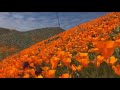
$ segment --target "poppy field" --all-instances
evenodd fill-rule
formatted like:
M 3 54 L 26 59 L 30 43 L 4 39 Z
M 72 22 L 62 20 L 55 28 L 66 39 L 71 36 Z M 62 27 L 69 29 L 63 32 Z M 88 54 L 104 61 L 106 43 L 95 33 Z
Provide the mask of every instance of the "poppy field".
M 0 78 L 120 78 L 120 12 L 112 12 L 100 17 L 85 23 L 76 26 L 59 34 L 58 34 L 47 39 L 37 43 L 28 48 L 25 49 L 13 55 L 9 56 L 1 61 L 0 64 Z

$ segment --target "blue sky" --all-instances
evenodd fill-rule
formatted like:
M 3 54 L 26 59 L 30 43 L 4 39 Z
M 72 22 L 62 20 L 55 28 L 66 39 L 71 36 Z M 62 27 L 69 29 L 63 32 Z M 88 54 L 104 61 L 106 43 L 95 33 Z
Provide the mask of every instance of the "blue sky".
M 21 31 L 26 31 L 39 28 L 50 27 L 56 27 L 60 26 L 58 24 L 57 13 L 55 12 L 0 12 L 0 27 L 4 28 L 15 29 Z M 103 15 L 107 13 L 108 12 L 58 12 L 59 19 L 60 25 L 62 28 L 67 30 L 68 29 L 81 23 L 86 22 L 90 20 L 98 17 Z

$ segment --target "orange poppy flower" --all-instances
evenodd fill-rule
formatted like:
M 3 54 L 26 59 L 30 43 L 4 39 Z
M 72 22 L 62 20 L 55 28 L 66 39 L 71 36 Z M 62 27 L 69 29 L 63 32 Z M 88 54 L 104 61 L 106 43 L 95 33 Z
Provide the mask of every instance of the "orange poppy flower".
M 16 62 L 15 64 L 16 68 L 20 68 L 21 67 L 19 63 Z
M 118 66 L 112 66 L 113 71 L 114 70 L 116 74 L 120 76 L 120 65 L 116 65 Z
M 0 69 L 0 73 L 1 73 L 5 70 L 2 69 Z
M 98 68 L 100 66 L 100 62 L 97 62 L 96 65 Z
M 59 51 L 56 53 L 58 58 L 63 59 L 65 52 L 63 51 Z
M 79 60 L 84 59 L 88 59 L 88 53 L 82 53 L 81 52 L 77 53 L 77 55 L 75 57 L 75 59 L 79 61 Z
M 96 57 L 97 61 L 97 62 L 102 63 L 104 61 L 104 57 L 100 55 L 99 55 Z
M 26 74 L 22 77 L 25 78 L 30 78 L 30 75 L 28 73 L 24 73 Z
M 79 71 L 83 70 L 82 69 L 82 66 L 80 64 L 79 66 L 75 68 Z
M 30 67 L 34 67 L 34 63 L 30 63 L 29 67 L 30 65 Z
M 45 77 L 48 78 L 54 78 L 55 76 L 55 71 L 57 70 L 48 70 L 47 72 L 46 70 Z
M 116 43 L 119 48 L 120 46 L 120 39 L 118 39 L 117 41 L 116 39 Z
M 50 59 L 51 65 L 52 65 L 52 69 L 55 69 L 56 68 L 58 63 L 60 59 L 56 57 L 54 57 Z
M 105 59 L 109 58 L 113 53 L 116 45 L 117 44 L 113 41 L 108 41 L 104 42 L 98 42 L 96 46 L 97 46 L 98 49 L 99 47 L 99 52 L 100 50 L 102 57 L 103 55 Z
M 98 48 L 93 48 L 88 51 L 90 52 L 96 52 L 94 53 L 99 54 L 100 53 Z
M 98 48 L 103 48 L 104 46 L 104 42 L 102 41 L 97 41 L 99 42 L 94 42 L 95 46 Z
M 34 63 L 38 65 L 41 65 L 42 63 L 42 59 L 37 59 Z
M 82 64 L 80 65 L 83 65 L 83 67 L 87 67 L 90 61 L 87 59 L 82 59 L 78 61 Z
M 72 64 L 71 69 L 73 70 L 71 71 L 76 71 L 76 66 Z
M 107 49 L 108 48 L 114 48 L 116 45 L 115 41 L 106 41 L 105 45 Z
M 64 58 L 62 61 L 62 62 L 65 66 L 69 66 L 71 62 L 71 58 Z
M 117 59 L 113 56 L 111 56 L 110 59 L 110 64 L 113 65 L 116 61 L 117 63 Z
M 58 78 L 70 78 L 70 75 L 67 73 L 63 74 Z
M 44 63 L 49 64 L 50 62 L 50 60 L 48 59 L 44 61 L 46 62 Z
M 80 53 L 78 54 L 82 57 L 87 57 L 88 55 L 88 53 Z
M 34 77 L 37 76 L 35 74 L 35 70 L 34 69 L 30 69 L 29 73 Z
M 47 66 L 41 68 L 45 71 L 49 70 L 50 67 L 45 67 Z
M 43 78 L 43 76 L 41 75 L 38 76 L 38 77 L 35 78 Z

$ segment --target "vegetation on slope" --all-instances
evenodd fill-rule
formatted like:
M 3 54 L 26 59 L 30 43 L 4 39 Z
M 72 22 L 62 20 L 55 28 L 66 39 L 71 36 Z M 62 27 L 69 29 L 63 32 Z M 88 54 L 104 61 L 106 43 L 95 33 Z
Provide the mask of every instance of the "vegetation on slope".
M 13 55 L 5 59 L 1 62 L 0 63 L 0 77 L 3 78 L 114 78 L 120 78 L 120 27 L 119 29 L 120 23 L 120 13 L 118 12 L 114 12 L 105 15 L 89 22 L 81 24 L 72 28 L 71 29 L 59 34 L 42 41 L 37 43 L 29 48 L 25 49 L 20 52 Z
M 64 31 L 63 29 L 56 27 L 51 27 L 49 28 L 45 28 L 32 30 L 24 32 L 15 31 L 15 30 L 4 29 L 0 29 L 0 48 L 3 50 L 0 50 L 0 60 L 1 60 L 6 57 L 12 54 L 24 49 L 29 47 L 34 44 L 38 42 L 46 39 L 52 36 L 60 33 Z M 11 50 L 12 47 L 12 51 L 8 51 Z

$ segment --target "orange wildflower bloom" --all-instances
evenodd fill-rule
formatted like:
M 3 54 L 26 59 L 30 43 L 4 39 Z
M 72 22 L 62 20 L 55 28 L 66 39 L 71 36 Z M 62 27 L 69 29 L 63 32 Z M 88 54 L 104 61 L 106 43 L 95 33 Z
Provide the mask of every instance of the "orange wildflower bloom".
M 30 63 L 29 67 L 30 65 L 30 67 L 34 67 L 34 63 Z
M 112 66 L 113 71 L 114 70 L 116 74 L 120 76 L 120 65 L 116 65 L 118 66 Z
M 77 55 L 75 57 L 75 59 L 79 61 L 79 60 L 84 59 L 88 59 L 88 53 L 82 53 L 81 52 L 77 53 Z
M 70 75 L 67 73 L 63 74 L 58 78 L 70 78 Z
M 88 56 L 88 53 L 79 53 L 79 55 L 83 58 Z
M 90 52 L 96 52 L 94 53 L 99 54 L 100 53 L 98 48 L 93 48 L 88 51 Z
M 90 61 L 87 59 L 82 59 L 78 61 L 82 64 L 80 65 L 83 65 L 83 67 L 87 67 Z
M 48 78 L 54 78 L 55 75 L 55 71 L 57 70 L 48 70 L 47 72 L 46 70 L 45 77 Z
M 99 47 L 99 52 L 100 50 L 102 57 L 103 55 L 105 59 L 109 58 L 113 53 L 116 45 L 117 44 L 113 41 L 108 41 L 104 42 L 98 42 L 96 46 L 97 46 L 98 49 Z
M 71 62 L 71 58 L 64 58 L 62 61 L 62 62 L 65 66 L 69 66 Z
M 60 59 L 56 57 L 54 57 L 50 59 L 51 65 L 52 65 L 52 69 L 55 69 L 56 68 L 58 63 Z
M 99 55 L 96 57 L 97 61 L 97 62 L 102 63 L 104 61 L 104 57 L 100 55 Z
M 58 58 L 63 59 L 64 57 L 65 52 L 63 51 L 59 51 L 56 53 Z
M 45 71 L 49 70 L 50 67 L 43 67 L 41 68 Z
M 117 63 L 117 59 L 113 56 L 111 56 L 110 59 L 110 64 L 113 65 L 116 61 Z
M 30 75 L 28 73 L 24 73 L 26 74 L 22 77 L 25 78 L 30 78 Z
M 30 69 L 29 73 L 34 77 L 37 76 L 35 74 L 35 70 L 34 69 Z
M 117 41 L 116 39 L 116 43 L 119 48 L 120 46 L 120 39 L 118 39 Z
M 82 69 L 82 66 L 80 64 L 79 66 L 75 68 L 79 71 L 83 70 Z
M 35 78 L 43 78 L 43 76 L 41 75 L 38 76 L 38 77 Z
M 72 64 L 71 69 L 73 70 L 71 71 L 76 71 L 76 66 Z

